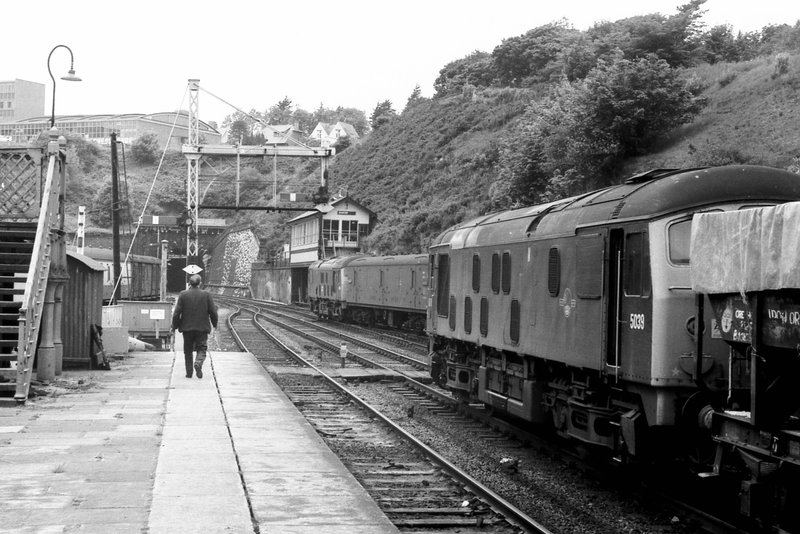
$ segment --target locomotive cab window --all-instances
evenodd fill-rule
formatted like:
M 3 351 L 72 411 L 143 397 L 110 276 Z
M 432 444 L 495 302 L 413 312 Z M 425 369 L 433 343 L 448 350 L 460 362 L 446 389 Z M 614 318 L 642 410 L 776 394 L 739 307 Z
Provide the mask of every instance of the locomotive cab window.
M 689 265 L 689 260 L 691 229 L 691 219 L 687 219 L 671 224 L 668 228 L 668 249 L 669 259 L 672 264 L 679 265 Z
M 639 232 L 627 234 L 625 240 L 625 247 L 624 290 L 626 296 L 649 296 L 651 288 L 650 279 L 650 267 L 649 248 L 645 233 Z

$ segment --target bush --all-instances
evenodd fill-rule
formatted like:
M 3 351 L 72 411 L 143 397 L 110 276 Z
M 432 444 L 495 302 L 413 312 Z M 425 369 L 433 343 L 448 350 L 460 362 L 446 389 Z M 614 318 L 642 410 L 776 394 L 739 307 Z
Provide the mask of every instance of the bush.
M 718 80 L 720 87 L 724 87 L 731 83 L 737 76 L 737 72 L 730 72 L 728 73 Z
M 789 72 L 789 54 L 785 53 L 781 53 L 776 55 L 776 61 L 775 70 L 772 76 L 772 80 Z
M 147 164 L 153 163 L 157 161 L 160 150 L 157 135 L 153 133 L 145 133 L 133 142 L 131 149 L 133 159 L 138 163 Z

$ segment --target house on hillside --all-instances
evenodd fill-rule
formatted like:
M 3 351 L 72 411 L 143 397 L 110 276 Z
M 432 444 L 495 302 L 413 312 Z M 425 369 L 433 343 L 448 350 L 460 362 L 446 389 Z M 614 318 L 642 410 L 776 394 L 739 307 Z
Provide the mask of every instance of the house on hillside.
M 307 139 L 315 146 L 328 147 L 334 145 L 342 138 L 349 138 L 351 144 L 356 142 L 360 138 L 355 129 L 351 124 L 340 121 L 334 124 L 319 122 Z
M 287 124 L 287 125 L 263 125 L 261 131 L 265 138 L 264 144 L 289 144 L 292 140 L 296 141 L 305 142 L 306 135 L 294 125 Z
M 296 141 L 304 145 L 307 141 L 307 135 L 295 125 L 288 124 L 280 125 L 266 125 L 255 123 L 250 126 L 250 134 L 253 135 L 260 133 L 264 136 L 264 144 L 276 145 L 299 144 L 292 141 Z M 229 136 L 230 132 L 229 129 L 223 132 L 222 137 L 227 144 L 237 144 L 238 140 L 234 139 Z

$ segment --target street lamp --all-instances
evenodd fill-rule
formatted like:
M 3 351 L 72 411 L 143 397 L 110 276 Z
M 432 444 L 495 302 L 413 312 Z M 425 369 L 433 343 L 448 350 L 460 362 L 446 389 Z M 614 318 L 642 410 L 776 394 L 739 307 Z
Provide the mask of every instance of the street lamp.
M 73 54 L 70 48 L 65 45 L 61 44 L 56 46 L 49 52 L 47 65 L 49 74 L 53 83 L 52 106 L 51 121 L 51 128 L 54 128 L 55 114 L 55 96 L 56 82 L 50 68 L 50 60 L 52 55 L 55 50 L 61 47 L 65 48 L 70 52 L 71 62 L 70 69 L 66 76 L 61 77 L 62 80 L 71 81 L 81 81 L 81 78 L 76 76 L 73 66 L 74 60 Z

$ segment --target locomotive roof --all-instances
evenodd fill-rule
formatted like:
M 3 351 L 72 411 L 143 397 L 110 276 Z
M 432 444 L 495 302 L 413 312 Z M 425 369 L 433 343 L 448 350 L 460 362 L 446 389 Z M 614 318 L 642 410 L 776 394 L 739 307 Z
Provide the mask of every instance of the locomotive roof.
M 564 235 L 574 235 L 578 228 L 625 220 L 649 220 L 684 211 L 699 209 L 721 202 L 754 201 L 782 202 L 800 200 L 800 176 L 787 171 L 768 167 L 739 165 L 685 170 L 657 170 L 631 177 L 622 184 L 545 204 L 494 213 L 452 227 L 441 234 L 431 247 L 450 245 L 453 249 L 475 246 L 479 243 L 499 243 Z
M 377 257 L 373 256 L 359 256 L 351 262 L 348 262 L 348 265 L 353 267 L 371 265 L 395 265 L 402 264 L 409 265 L 426 264 L 428 260 L 427 254 L 412 254 L 408 255 L 384 256 Z
M 339 256 L 314 262 L 309 267 L 309 269 L 321 269 L 326 270 L 331 269 L 340 268 L 357 258 L 364 257 L 361 253 L 356 255 Z
M 374 256 L 363 254 L 343 256 L 318 261 L 311 264 L 310 269 L 327 270 L 337 269 L 351 265 L 355 266 L 372 265 L 403 264 L 414 264 L 427 263 L 427 254 L 418 254 L 387 256 Z

